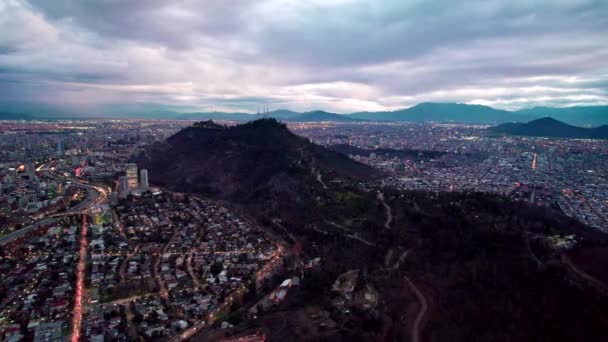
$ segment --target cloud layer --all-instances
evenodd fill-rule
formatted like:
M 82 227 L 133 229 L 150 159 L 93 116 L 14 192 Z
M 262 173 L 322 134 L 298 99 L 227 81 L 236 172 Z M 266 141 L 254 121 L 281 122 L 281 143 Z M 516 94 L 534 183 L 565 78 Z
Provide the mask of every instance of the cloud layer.
M 540 1 L 518 0 L 503 1 L 489 0 L 472 1 L 336 0 L 293 1 L 275 0 L 176 1 L 172 0 L 125 1 L 119 0 L 79 1 L 75 0 L 0 0 L 0 103 L 37 103 L 95 111 L 113 104 L 153 103 L 207 110 L 237 110 L 254 111 L 260 106 L 301 110 L 320 108 L 341 112 L 395 109 L 426 101 L 449 101 L 484 104 L 510 109 L 540 105 L 608 104 L 608 3 L 601 0 Z

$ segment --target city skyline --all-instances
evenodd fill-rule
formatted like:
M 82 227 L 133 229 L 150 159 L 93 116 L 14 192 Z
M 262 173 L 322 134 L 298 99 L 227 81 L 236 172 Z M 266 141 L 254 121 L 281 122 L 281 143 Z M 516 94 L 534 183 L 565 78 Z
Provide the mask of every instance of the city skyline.
M 276 1 L 192 2 L 144 2 L 8 1 L 0 4 L 0 80 L 3 84 L 0 105 L 10 111 L 25 111 L 46 108 L 86 114 L 99 114 L 136 110 L 254 111 L 268 104 L 272 109 L 285 108 L 300 111 L 322 109 L 339 113 L 401 109 L 422 102 L 453 102 L 482 104 L 504 109 L 516 109 L 535 106 L 608 105 L 608 61 L 605 39 L 608 29 L 606 4 L 598 1 L 512 2 L 484 1 L 467 3 L 402 1 L 331 1 L 293 2 Z

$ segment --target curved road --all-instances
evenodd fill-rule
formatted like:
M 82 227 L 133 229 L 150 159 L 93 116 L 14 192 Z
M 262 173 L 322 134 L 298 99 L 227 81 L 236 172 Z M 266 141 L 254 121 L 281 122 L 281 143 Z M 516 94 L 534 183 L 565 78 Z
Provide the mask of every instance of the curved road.
M 60 217 L 79 212 L 89 209 L 91 206 L 105 202 L 108 193 L 107 189 L 98 186 L 92 185 L 73 179 L 68 179 L 73 185 L 83 187 L 87 189 L 87 197 L 74 207 L 68 208 L 65 212 L 61 213 L 56 216 L 52 215 L 42 220 L 21 229 L 0 237 L 0 245 L 5 244 L 21 237 L 32 231 L 40 228 L 44 226 L 53 224 L 59 221 Z M 37 171 L 45 174 L 46 177 L 58 179 L 60 176 L 53 173 L 46 166 L 41 166 Z
M 52 215 L 42 220 L 23 228 L 5 235 L 0 238 L 0 245 L 6 244 L 23 236 L 32 231 L 40 228 L 47 225 L 51 225 L 59 221 L 61 216 L 65 216 L 72 213 L 76 213 L 82 211 L 96 201 L 99 197 L 99 192 L 93 188 L 88 188 L 87 193 L 87 197 L 81 202 L 75 206 L 70 208 L 64 212 L 56 216 Z
M 10 233 L 5 235 L 0 238 L 0 245 L 2 245 L 10 242 L 24 236 L 29 232 L 41 228 L 42 226 L 54 224 L 60 220 L 57 218 L 47 218 L 31 225 Z
M 421 307 L 416 317 L 412 328 L 411 335 L 411 342 L 421 342 L 421 331 L 423 320 L 428 310 L 428 303 L 426 299 L 422 293 L 410 279 L 405 275 L 404 278 L 410 288 L 415 294 L 417 298 L 421 305 Z
M 592 286 L 598 290 L 604 293 L 608 293 L 608 289 L 606 285 L 601 281 L 595 277 L 586 272 L 582 270 L 571 260 L 569 256 L 564 253 L 560 257 L 562 263 L 570 269 L 575 274 L 586 281 Z

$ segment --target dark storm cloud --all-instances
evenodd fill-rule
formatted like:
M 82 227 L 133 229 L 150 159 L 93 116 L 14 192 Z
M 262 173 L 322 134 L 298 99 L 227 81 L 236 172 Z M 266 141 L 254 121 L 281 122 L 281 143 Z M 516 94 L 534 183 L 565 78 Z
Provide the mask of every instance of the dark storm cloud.
M 95 1 L 63 0 L 31 0 L 34 6 L 45 13 L 49 18 L 63 20 L 73 20 L 76 24 L 101 36 L 155 43 L 174 48 L 185 48 L 190 47 L 197 42 L 198 38 L 225 35 L 236 32 L 246 24 L 245 12 L 256 1 L 248 0 L 208 1 L 182 1 L 160 0 L 132 1 L 117 0 Z
M 183 1 L 158 0 L 136 1 L 109 0 L 87 1 L 65 0 L 6 0 L 0 3 L 0 80 L 5 94 L 2 98 L 50 99 L 68 104 L 104 104 L 125 101 L 147 102 L 161 101 L 165 104 L 222 110 L 245 109 L 253 111 L 264 102 L 300 110 L 318 107 L 339 112 L 397 108 L 423 101 L 452 101 L 481 103 L 513 108 L 530 105 L 608 104 L 608 3 L 604 1 L 580 0 L 534 1 L 485 1 L 322 0 L 300 1 L 267 0 Z
M 511 48 L 517 49 L 529 39 L 546 35 L 561 35 L 564 40 L 600 30 L 605 32 L 608 25 L 605 2 L 565 2 L 499 1 L 486 0 L 465 2 L 451 1 L 408 1 L 366 2 L 362 5 L 342 6 L 312 6 L 303 8 L 296 14 L 281 9 L 256 33 L 264 52 L 281 61 L 295 61 L 302 63 L 341 65 L 348 64 L 359 65 L 412 59 L 432 52 L 436 49 L 448 47 L 455 49 L 464 48 L 471 42 L 499 39 L 509 39 L 515 41 Z M 545 45 L 548 50 L 555 41 L 546 41 Z M 561 50 L 561 45 L 555 45 L 558 54 Z

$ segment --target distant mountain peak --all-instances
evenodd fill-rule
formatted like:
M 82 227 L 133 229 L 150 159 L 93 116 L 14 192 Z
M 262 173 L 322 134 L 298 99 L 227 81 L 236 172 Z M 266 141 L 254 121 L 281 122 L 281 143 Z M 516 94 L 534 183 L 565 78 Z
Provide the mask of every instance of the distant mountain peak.
M 551 117 L 544 117 L 539 119 L 533 120 L 527 123 L 508 123 L 488 128 L 488 130 L 498 133 L 526 136 L 552 137 L 563 138 L 596 139 L 608 139 L 608 126 L 603 126 L 592 128 L 587 128 L 574 126 L 555 119 Z
M 531 121 L 530 123 L 545 124 L 555 124 L 555 123 L 567 125 L 563 122 L 548 116 Z

